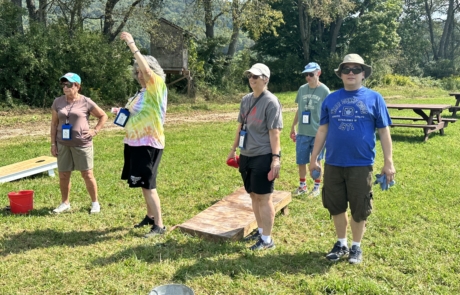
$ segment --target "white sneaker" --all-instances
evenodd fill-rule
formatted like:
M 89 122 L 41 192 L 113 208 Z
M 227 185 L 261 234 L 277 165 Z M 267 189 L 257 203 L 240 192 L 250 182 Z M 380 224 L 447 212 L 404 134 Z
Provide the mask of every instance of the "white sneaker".
M 70 202 L 69 204 L 63 203 L 61 203 L 57 208 L 53 210 L 53 213 L 61 213 L 70 209 L 71 208 L 70 206 Z
M 318 197 L 320 194 L 320 189 L 313 189 L 309 194 L 309 196 L 314 197 Z
M 306 186 L 302 187 L 299 186 L 293 193 L 296 197 L 297 196 L 302 195 L 308 192 L 308 190 Z
M 92 214 L 101 212 L 100 211 L 100 204 L 97 202 L 94 203 L 93 202 L 91 208 L 90 213 Z

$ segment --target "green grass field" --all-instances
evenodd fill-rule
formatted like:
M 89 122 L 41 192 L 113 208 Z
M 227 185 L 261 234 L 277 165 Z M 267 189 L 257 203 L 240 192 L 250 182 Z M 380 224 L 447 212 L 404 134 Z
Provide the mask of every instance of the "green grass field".
M 413 128 L 392 129 L 397 185 L 384 193 L 375 185 L 374 196 L 374 213 L 370 216 L 363 242 L 364 260 L 361 265 L 349 265 L 346 260 L 336 263 L 327 262 L 324 257 L 336 240 L 333 224 L 327 211 L 322 206 L 320 198 L 293 197 L 288 216 L 276 215 L 273 237 L 277 246 L 275 250 L 251 253 L 244 242 L 213 242 L 190 236 L 175 230 L 161 237 L 150 239 L 141 238 L 148 228 L 134 230 L 133 226 L 146 214 L 140 189 L 130 189 L 119 179 L 122 165 L 123 133 L 121 129 L 101 132 L 95 139 L 95 175 L 98 182 L 102 212 L 98 215 L 89 215 L 90 200 L 78 171 L 72 177 L 71 212 L 55 215 L 49 214 L 60 202 L 58 179 L 50 177 L 45 173 L 0 185 L 1 209 L 9 204 L 7 192 L 29 189 L 35 191 L 34 209 L 29 215 L 15 215 L 0 209 L 0 294 L 147 294 L 155 286 L 170 283 L 180 283 L 191 287 L 198 294 L 460 294 L 460 260 L 456 246 L 460 236 L 459 200 L 457 179 L 460 154 L 460 122 L 449 124 L 444 136 L 432 133 L 428 142 L 422 142 L 423 131 Z M 162 203 L 165 224 L 170 227 L 186 221 L 242 185 L 237 169 L 228 167 L 225 162 L 234 134 L 236 122 L 221 122 L 166 125 L 166 146 L 158 177 L 158 190 Z M 0 141 L 0 167 L 42 155 L 49 155 L 49 136 L 22 136 Z M 278 190 L 293 191 L 298 183 L 297 168 L 295 164 L 295 146 L 288 136 L 294 113 L 285 111 L 281 145 L 283 152 L 281 177 L 274 186 Z M 444 91 L 433 89 L 378 89 L 391 103 L 454 103 L 454 99 Z M 202 114 L 218 112 L 237 112 L 238 104 L 203 103 L 171 105 L 170 112 L 187 114 L 191 110 Z M 38 111 L 0 117 L 0 126 L 4 128 L 49 120 L 48 112 Z M 285 109 L 294 107 L 295 92 L 278 94 Z M 379 173 L 382 166 L 382 151 L 378 141 L 375 173 Z M 404 115 L 404 111 L 391 111 L 400 115 Z

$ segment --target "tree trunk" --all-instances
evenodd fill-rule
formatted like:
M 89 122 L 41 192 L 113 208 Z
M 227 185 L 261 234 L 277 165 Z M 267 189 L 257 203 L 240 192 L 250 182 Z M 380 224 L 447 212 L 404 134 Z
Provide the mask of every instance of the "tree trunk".
M 39 22 L 45 25 L 46 27 L 47 17 L 47 13 L 48 3 L 47 1 L 49 0 L 39 0 L 39 4 L 38 17 Z
M 336 20 L 334 24 L 333 23 L 333 28 L 331 36 L 330 45 L 330 53 L 333 54 L 336 52 L 337 40 L 340 30 L 341 26 L 343 22 L 343 17 L 339 16 Z
M 21 34 L 23 34 L 23 32 L 22 15 L 19 15 L 17 18 L 18 24 L 17 31 Z M 22 9 L 22 1 L 20 0 L 11 0 L 12 3 L 18 7 Z
M 240 24 L 239 15 L 240 15 L 239 8 L 239 2 L 237 1 L 233 1 L 232 4 L 232 24 L 233 28 L 229 46 L 228 48 L 227 55 L 228 58 L 233 58 L 234 55 L 236 51 L 236 48 L 238 40 L 240 28 Z
M 438 57 L 435 43 L 434 39 L 433 26 L 431 12 L 431 8 L 428 4 L 428 0 L 424 0 L 425 6 L 426 15 L 428 19 L 428 24 L 430 36 L 430 40 L 432 48 L 433 54 L 433 58 L 434 60 L 438 60 Z
M 104 15 L 104 19 L 103 34 L 108 37 L 110 37 L 114 24 L 113 14 L 113 10 L 116 4 L 117 4 L 119 0 L 108 0 L 106 3 Z
M 439 43 L 438 52 L 438 57 L 442 59 L 447 57 L 447 49 L 449 42 L 451 24 L 453 20 L 454 15 L 453 14 L 453 0 L 449 0 L 449 4 L 447 13 L 447 17 L 444 26 L 442 35 Z
M 311 30 L 311 21 L 309 16 L 307 12 L 307 8 L 303 1 L 302 0 L 298 0 L 298 5 L 299 23 L 302 46 L 303 50 L 303 54 L 304 62 L 307 63 L 310 57 L 310 50 L 309 45 Z
M 205 14 L 205 24 L 206 30 L 205 35 L 206 33 L 206 38 L 214 38 L 214 22 L 212 12 L 212 0 L 204 0 L 203 2 Z

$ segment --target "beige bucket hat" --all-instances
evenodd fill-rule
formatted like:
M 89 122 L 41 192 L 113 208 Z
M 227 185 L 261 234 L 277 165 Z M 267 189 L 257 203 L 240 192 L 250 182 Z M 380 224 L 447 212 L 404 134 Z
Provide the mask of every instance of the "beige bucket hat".
M 365 73 L 364 77 L 365 79 L 369 77 L 371 75 L 372 71 L 372 67 L 368 65 L 365 64 L 363 59 L 360 55 L 356 54 L 349 54 L 344 57 L 342 64 L 341 62 L 338 68 L 334 70 L 335 74 L 340 78 L 341 78 L 341 72 L 343 65 L 349 63 L 353 63 L 362 65 L 363 68 Z
M 245 71 L 244 74 L 251 73 L 255 75 L 263 75 L 267 77 L 268 78 L 270 78 L 270 71 L 268 67 L 264 64 L 260 63 L 255 63 L 250 69 Z

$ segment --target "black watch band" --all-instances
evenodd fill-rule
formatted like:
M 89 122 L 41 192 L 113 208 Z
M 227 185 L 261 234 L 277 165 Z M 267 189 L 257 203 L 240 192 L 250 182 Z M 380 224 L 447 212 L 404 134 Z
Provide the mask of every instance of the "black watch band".
M 282 156 L 279 154 L 272 154 L 272 157 L 276 157 L 280 158 Z

